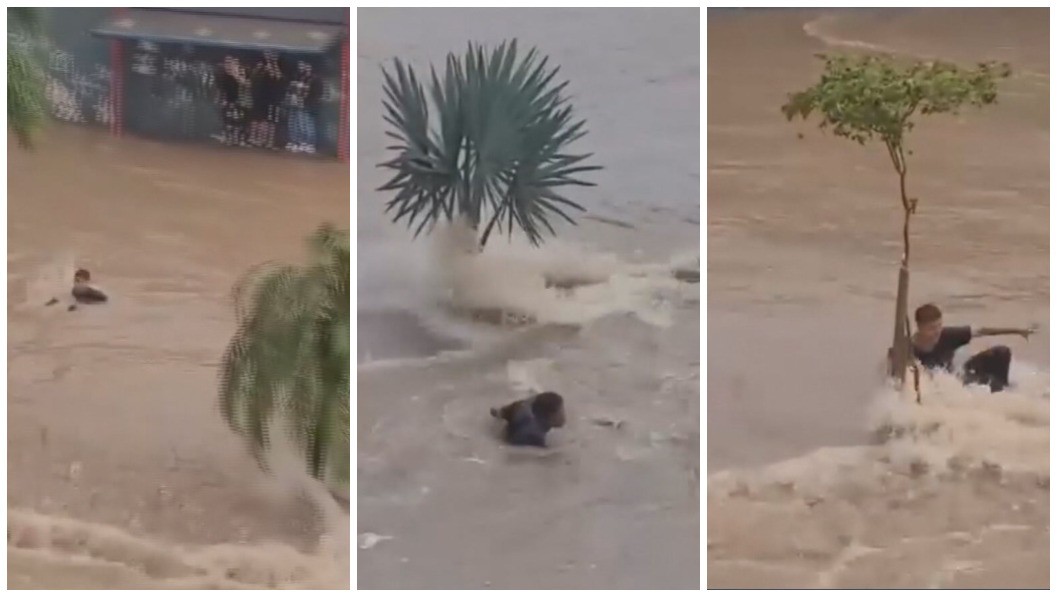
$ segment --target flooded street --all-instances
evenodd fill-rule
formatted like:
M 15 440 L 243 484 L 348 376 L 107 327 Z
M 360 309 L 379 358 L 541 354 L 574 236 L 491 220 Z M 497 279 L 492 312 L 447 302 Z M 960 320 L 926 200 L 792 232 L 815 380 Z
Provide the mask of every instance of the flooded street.
M 1049 579 L 1049 132 L 1049 30 L 1046 10 L 709 10 L 708 65 L 708 588 L 1043 588 Z M 921 201 L 911 224 L 911 308 L 930 301 L 941 305 L 948 325 L 1040 327 L 1029 342 L 1016 336 L 973 341 L 972 352 L 1002 342 L 1014 351 L 1013 389 L 994 397 L 941 376 L 925 383 L 923 408 L 883 388 L 883 357 L 891 340 L 895 290 L 901 246 L 898 180 L 882 147 L 863 146 L 819 132 L 815 123 L 787 123 L 779 109 L 788 94 L 817 82 L 821 67 L 817 52 L 866 49 L 971 64 L 988 59 L 1010 62 L 1014 77 L 999 84 L 999 105 L 920 119 L 910 138 L 908 193 Z
M 217 407 L 217 365 L 235 324 L 230 298 L 231 286 L 248 267 L 270 260 L 302 261 L 306 237 L 323 221 L 348 222 L 349 178 L 347 164 L 201 146 L 162 144 L 132 138 L 112 139 L 106 131 L 53 125 L 32 153 L 9 143 L 8 348 L 8 574 L 10 588 L 91 588 L 348 587 L 348 515 L 327 506 L 322 513 L 297 495 L 321 492 L 292 465 L 266 477 L 223 421 Z M 110 304 L 66 311 L 73 270 L 80 267 L 91 269 L 93 280 L 110 294 Z M 43 306 L 53 296 L 61 299 L 59 306 Z
M 370 10 L 358 11 L 358 478 L 358 587 L 362 589 L 666 589 L 699 587 L 700 295 L 698 286 L 674 278 L 676 268 L 699 268 L 699 26 L 695 10 Z M 467 39 L 492 45 L 515 36 L 524 49 L 535 46 L 563 70 L 576 116 L 587 119 L 589 134 L 575 146 L 606 168 L 590 177 L 599 185 L 569 193 L 589 210 L 577 228 L 564 227 L 539 250 L 519 239 L 494 238 L 480 256 L 465 255 L 461 229 L 440 229 L 413 242 L 407 229 L 390 224 L 382 210 L 389 195 L 375 191 L 388 177 L 376 165 L 386 159 L 380 65 L 398 56 L 420 70 L 466 48 Z M 569 424 L 549 434 L 547 450 L 503 446 L 488 410 L 545 389 L 565 396 Z

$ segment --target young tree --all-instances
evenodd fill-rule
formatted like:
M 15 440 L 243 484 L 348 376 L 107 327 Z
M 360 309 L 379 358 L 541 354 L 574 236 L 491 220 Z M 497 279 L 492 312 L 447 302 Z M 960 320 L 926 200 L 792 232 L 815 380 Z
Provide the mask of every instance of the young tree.
M 540 60 L 535 48 L 519 58 L 516 39 L 487 53 L 481 45 L 470 44 L 461 61 L 453 52 L 447 56 L 443 80 L 431 66 L 431 83 L 429 96 L 412 68 L 394 59 L 394 74 L 384 69 L 385 120 L 394 128 L 386 134 L 398 142 L 389 148 L 400 153 L 380 166 L 397 171 L 380 190 L 397 192 L 385 209 L 393 214 L 394 223 L 406 219 L 409 228 L 417 222 L 415 236 L 441 219 L 463 218 L 479 236 L 479 246 L 483 248 L 493 230 L 512 232 L 516 224 L 535 246 L 542 242 L 541 226 L 555 234 L 548 217 L 557 216 L 575 225 L 566 209 L 583 211 L 583 207 L 559 194 L 559 187 L 571 185 L 594 186 L 575 175 L 601 168 L 582 164 L 591 154 L 567 154 L 568 146 L 586 134 L 585 120 L 573 121 L 572 109 L 563 93 L 568 82 L 553 84 L 559 68 L 547 68 L 548 58 Z M 436 113 L 436 126 L 431 126 L 431 111 Z
M 235 289 L 237 330 L 226 351 L 221 368 L 220 403 L 222 415 L 232 429 L 246 438 L 254 455 L 265 466 L 270 432 L 291 432 L 296 446 L 301 449 L 309 474 L 329 483 L 333 492 L 340 495 L 348 486 L 350 471 L 350 255 L 349 232 L 324 225 L 310 239 L 311 261 L 306 265 L 265 264 L 248 272 Z M 280 422 L 289 424 L 290 430 L 275 426 Z
M 45 82 L 42 56 L 35 50 L 42 44 L 44 33 L 42 8 L 8 8 L 8 56 L 7 60 L 8 126 L 23 147 L 30 147 L 35 133 L 41 128 L 47 116 L 46 107 Z M 12 39 L 20 39 L 28 43 L 13 44 Z
M 790 94 L 782 110 L 788 121 L 798 117 L 806 119 L 817 113 L 821 117 L 820 128 L 863 145 L 868 141 L 879 141 L 884 144 L 899 181 L 899 192 L 903 213 L 903 251 L 898 282 L 890 374 L 903 383 L 910 360 L 908 301 L 910 246 L 909 219 L 916 211 L 918 200 L 907 194 L 907 156 L 912 154 L 906 143 L 908 133 L 914 129 L 916 116 L 949 113 L 956 114 L 965 105 L 980 107 L 995 103 L 997 98 L 997 80 L 1010 76 L 1008 64 L 982 63 L 970 70 L 949 63 L 933 61 L 902 64 L 889 56 L 867 55 L 819 55 L 824 62 L 824 70 L 819 82 L 803 91 Z

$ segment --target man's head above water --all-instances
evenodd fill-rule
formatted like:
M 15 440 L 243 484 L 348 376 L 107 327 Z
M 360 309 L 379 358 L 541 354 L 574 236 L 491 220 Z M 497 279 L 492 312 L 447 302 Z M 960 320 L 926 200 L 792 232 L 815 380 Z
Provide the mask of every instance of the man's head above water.
M 85 284 L 89 282 L 91 278 L 90 273 L 88 270 L 82 268 L 76 271 L 74 277 L 74 284 Z
M 943 326 L 942 312 L 935 304 L 929 303 L 921 306 L 916 309 L 914 315 L 917 328 L 916 343 L 923 348 L 927 348 L 933 346 L 939 341 Z

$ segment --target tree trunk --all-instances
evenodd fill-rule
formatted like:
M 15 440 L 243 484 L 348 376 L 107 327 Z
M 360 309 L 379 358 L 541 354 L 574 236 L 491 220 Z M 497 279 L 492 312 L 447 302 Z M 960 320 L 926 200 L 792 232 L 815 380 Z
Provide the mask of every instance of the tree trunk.
M 910 362 L 910 332 L 908 323 L 909 275 L 909 228 L 910 218 L 914 211 L 915 204 L 905 197 L 905 170 L 900 175 L 900 185 L 903 198 L 904 212 L 903 233 L 904 249 L 898 278 L 891 365 L 890 375 L 898 380 L 901 388 L 905 381 L 907 368 Z
M 909 231 L 910 218 L 916 208 L 916 200 L 907 197 L 906 188 L 906 166 L 902 148 L 898 145 L 889 145 L 888 147 L 893 163 L 899 176 L 901 200 L 904 209 L 903 234 L 903 252 L 898 280 L 893 339 L 891 350 L 890 375 L 898 381 L 901 388 L 905 382 L 907 369 L 910 363 L 910 331 L 908 323 L 909 267 L 910 246 Z
M 905 262 L 900 266 L 897 290 L 891 365 L 890 375 L 899 381 L 901 387 L 904 382 L 906 372 L 909 362 L 909 340 L 906 322 L 908 315 L 909 270 Z

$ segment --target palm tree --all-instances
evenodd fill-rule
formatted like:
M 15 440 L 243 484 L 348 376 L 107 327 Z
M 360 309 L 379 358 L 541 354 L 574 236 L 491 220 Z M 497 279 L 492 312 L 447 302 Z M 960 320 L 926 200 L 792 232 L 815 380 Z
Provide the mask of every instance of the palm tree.
M 44 38 L 42 9 L 36 8 L 8 8 L 8 58 L 7 62 L 8 80 L 7 86 L 8 98 L 8 127 L 16 136 L 22 146 L 27 147 L 31 146 L 33 136 L 43 124 L 46 118 L 45 81 L 41 58 L 34 50 Z M 27 44 L 11 43 L 14 36 L 31 42 Z
M 380 165 L 397 172 L 380 190 L 398 192 L 387 204 L 386 213 L 393 213 L 394 223 L 405 219 L 409 228 L 417 223 L 415 237 L 441 219 L 464 219 L 475 232 L 480 229 L 479 246 L 483 248 L 493 230 L 512 232 L 516 224 L 535 246 L 542 242 L 541 226 L 556 234 L 548 218 L 555 215 L 575 225 L 567 210 L 583 211 L 583 207 L 559 194 L 559 188 L 570 185 L 594 186 L 574 175 L 601 168 L 582 164 L 591 154 L 567 154 L 568 146 L 586 134 L 585 120 L 573 121 L 571 107 L 562 92 L 569 82 L 554 84 L 559 67 L 550 69 L 534 48 L 519 59 L 516 39 L 487 53 L 481 45 L 470 44 L 461 61 L 454 53 L 448 54 L 442 81 L 432 67 L 429 97 L 412 68 L 395 59 L 393 74 L 383 68 L 386 121 L 394 128 L 386 134 L 397 141 L 397 157 Z M 437 124 L 431 127 L 430 97 Z
M 309 240 L 311 259 L 309 265 L 264 264 L 248 272 L 236 286 L 234 292 L 238 328 L 225 353 L 221 369 L 220 408 L 229 426 L 247 439 L 253 453 L 265 468 L 270 432 L 287 432 L 301 451 L 310 475 L 328 483 L 333 491 L 347 490 L 350 471 L 350 240 L 349 233 L 324 224 Z

